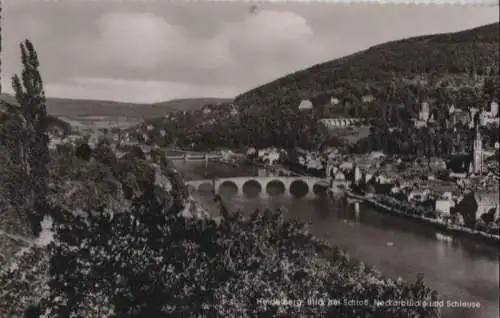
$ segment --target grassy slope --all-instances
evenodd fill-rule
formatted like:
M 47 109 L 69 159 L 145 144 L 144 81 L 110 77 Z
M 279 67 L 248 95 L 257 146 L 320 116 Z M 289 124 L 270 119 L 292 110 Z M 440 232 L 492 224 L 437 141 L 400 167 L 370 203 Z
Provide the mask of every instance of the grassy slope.
M 423 76 L 434 81 L 438 81 L 444 77 L 455 76 L 466 78 L 468 69 L 472 69 L 475 64 L 479 70 L 491 66 L 498 71 L 499 49 L 499 23 L 460 32 L 417 37 L 398 41 L 381 44 L 349 56 L 319 64 L 306 69 L 285 76 L 262 86 L 258 87 L 236 97 L 235 102 L 238 106 L 244 108 L 276 105 L 278 100 L 283 104 L 298 105 L 300 99 L 307 98 L 311 99 L 315 105 L 329 102 L 331 96 L 337 96 L 341 101 L 354 95 L 358 98 L 367 93 L 376 93 L 382 91 L 387 91 L 391 79 L 413 79 L 418 76 Z

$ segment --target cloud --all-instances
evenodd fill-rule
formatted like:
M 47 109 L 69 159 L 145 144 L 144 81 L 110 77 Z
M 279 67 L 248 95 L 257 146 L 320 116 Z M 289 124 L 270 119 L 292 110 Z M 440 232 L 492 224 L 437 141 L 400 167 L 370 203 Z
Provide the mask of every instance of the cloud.
M 222 23 L 209 36 L 197 34 L 192 27 L 172 24 L 162 17 L 152 13 L 108 13 L 101 16 L 97 25 L 97 32 L 93 35 L 75 36 L 69 45 L 69 56 L 85 70 L 85 75 L 93 78 L 92 83 L 83 83 L 82 78 L 66 83 L 52 83 L 47 88 L 47 94 L 54 96 L 76 97 L 97 95 L 101 98 L 125 100 L 124 93 L 135 101 L 157 101 L 163 99 L 182 97 L 228 96 L 232 97 L 248 89 L 302 67 L 310 66 L 311 60 L 320 61 L 326 50 L 323 42 L 316 39 L 312 29 L 303 17 L 295 13 L 265 10 L 253 15 L 245 15 L 243 19 L 237 21 Z M 106 80 L 103 84 L 110 92 L 94 84 L 98 82 L 96 77 L 110 77 L 108 71 L 113 72 L 113 77 L 132 78 L 155 79 L 161 82 Z M 214 87 L 214 83 L 224 83 L 224 85 Z M 187 74 L 190 84 L 186 84 Z M 119 88 L 126 90 L 120 93 Z
M 263 11 L 255 15 L 250 15 L 242 21 L 226 25 L 214 38 L 214 43 L 222 47 L 227 47 L 226 51 L 230 52 L 232 59 L 237 61 L 236 65 L 243 69 L 250 70 L 259 81 L 268 80 L 286 73 L 311 64 L 311 60 L 315 61 L 325 54 L 325 43 L 314 35 L 314 31 L 303 17 L 291 12 L 269 11 Z
M 73 41 L 71 53 L 85 59 L 92 64 L 96 64 L 151 71 L 161 71 L 157 68 L 182 65 L 188 68 L 198 68 L 204 70 L 223 68 L 236 70 L 250 65 L 264 69 L 274 68 L 277 61 L 295 61 L 300 57 L 311 53 L 311 47 L 314 42 L 314 33 L 303 17 L 291 12 L 263 11 L 258 14 L 246 16 L 243 20 L 224 24 L 216 33 L 209 37 L 202 38 L 179 25 L 174 25 L 157 15 L 150 13 L 111 13 L 103 15 L 99 20 L 97 37 L 79 37 Z
M 205 69 L 220 67 L 225 63 L 229 62 L 229 58 L 223 48 L 213 44 L 204 39 L 198 39 L 189 33 L 184 27 L 171 24 L 161 17 L 151 13 L 109 13 L 102 16 L 98 22 L 98 36 L 91 36 L 79 37 L 73 40 L 69 54 L 82 58 L 89 65 L 105 65 L 135 70 L 158 71 L 157 67 L 173 65 L 183 65 Z
M 252 54 L 268 55 L 268 57 L 274 56 L 278 53 L 282 53 L 284 49 L 296 49 L 313 38 L 313 31 L 304 18 L 294 13 L 289 12 L 267 11 L 263 11 L 255 15 L 250 15 L 242 21 L 227 25 L 222 30 L 214 39 L 221 45 L 230 47 L 233 52 Z
M 66 82 L 48 83 L 44 86 L 47 96 L 55 96 L 69 98 L 84 98 L 100 100 L 109 100 L 140 103 L 150 103 L 164 101 L 179 98 L 206 97 L 212 97 L 233 98 L 238 92 L 233 88 L 224 86 L 206 85 L 199 85 L 188 83 L 161 81 L 124 80 L 105 78 L 79 77 L 75 77 Z

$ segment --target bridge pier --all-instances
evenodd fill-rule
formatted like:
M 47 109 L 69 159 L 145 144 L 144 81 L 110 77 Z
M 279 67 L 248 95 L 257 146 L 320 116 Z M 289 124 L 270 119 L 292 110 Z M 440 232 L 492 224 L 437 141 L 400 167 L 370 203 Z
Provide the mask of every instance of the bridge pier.
M 272 196 L 268 194 L 266 190 L 267 189 L 262 189 L 258 196 L 262 198 L 267 199 L 271 197 Z

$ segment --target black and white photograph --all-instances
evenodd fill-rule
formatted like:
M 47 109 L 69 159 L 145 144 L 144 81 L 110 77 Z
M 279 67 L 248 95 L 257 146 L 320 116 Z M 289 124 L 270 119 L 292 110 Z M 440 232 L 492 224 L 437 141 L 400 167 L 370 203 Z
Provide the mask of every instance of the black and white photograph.
M 235 318 L 239 317 L 416 318 L 499 318 L 500 238 L 499 45 L 500 31 L 498 3 L 439 5 L 271 1 L 222 1 L 2 0 L 0 10 L 0 318 Z

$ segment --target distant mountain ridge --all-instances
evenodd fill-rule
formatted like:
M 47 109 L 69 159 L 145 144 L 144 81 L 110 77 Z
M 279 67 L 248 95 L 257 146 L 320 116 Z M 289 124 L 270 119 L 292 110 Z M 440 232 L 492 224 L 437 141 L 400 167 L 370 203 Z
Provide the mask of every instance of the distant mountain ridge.
M 112 101 L 95 100 L 60 98 L 51 98 L 47 97 L 47 109 L 48 113 L 54 116 L 71 118 L 89 116 L 116 117 L 123 117 L 141 119 L 159 117 L 173 111 L 201 109 L 204 105 L 214 103 L 231 101 L 230 99 L 214 98 L 196 98 L 176 99 L 168 101 L 148 104 L 144 103 L 131 103 Z M 1 98 L 6 101 L 11 103 L 15 103 L 15 97 L 9 94 L 1 94 Z
M 412 80 L 420 77 L 436 82 L 450 75 L 457 75 L 468 81 L 471 73 L 483 75 L 488 71 L 498 79 L 499 43 L 499 22 L 487 25 L 460 32 L 421 36 L 381 44 L 351 55 L 316 65 L 287 75 L 237 96 L 234 102 L 242 109 L 254 107 L 285 105 L 298 105 L 301 99 L 310 99 L 315 105 L 328 103 L 332 97 L 339 98 L 341 102 L 347 101 L 354 102 L 366 94 L 372 94 L 383 100 L 393 80 Z

